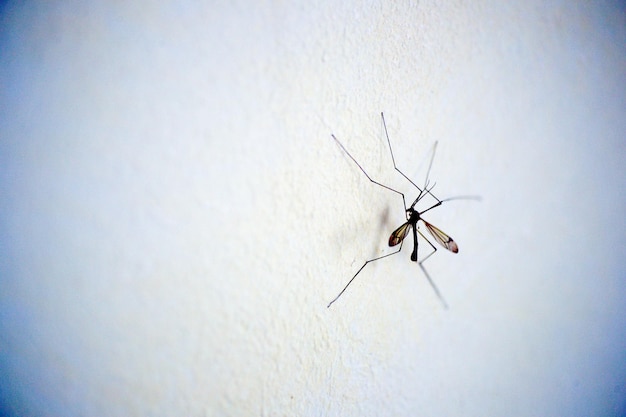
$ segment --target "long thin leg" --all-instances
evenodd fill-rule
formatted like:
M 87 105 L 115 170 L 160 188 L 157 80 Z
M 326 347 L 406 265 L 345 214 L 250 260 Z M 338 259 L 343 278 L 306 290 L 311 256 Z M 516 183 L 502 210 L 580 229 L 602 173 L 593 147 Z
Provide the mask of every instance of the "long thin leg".
M 421 263 L 418 263 L 418 264 L 424 273 L 434 291 L 440 300 L 442 304 L 445 309 L 448 309 L 448 306 L 445 300 L 442 296 L 437 287 L 426 270 Z
M 451 197 L 441 200 L 441 202 L 444 202 L 454 200 L 469 200 L 482 201 L 482 197 L 478 195 L 462 195 L 460 196 L 455 196 Z
M 381 111 L 381 116 L 385 133 L 388 144 L 390 151 L 394 168 L 397 172 L 398 172 L 406 179 L 416 188 L 417 188 L 421 193 L 422 189 L 416 185 L 413 181 L 398 168 L 395 162 L 395 158 L 393 153 L 392 148 L 388 134 L 386 123 L 384 117 L 384 115 Z
M 420 212 L 420 216 L 430 210 L 441 205 L 443 201 L 447 201 L 445 200 L 441 201 L 439 201 L 432 206 Z
M 421 233 L 422 232 L 418 230 L 418 232 L 426 242 L 430 245 L 433 250 L 433 251 L 419 262 L 420 264 L 422 263 L 431 256 L 437 251 L 437 248 L 428 240 L 426 236 Z
M 353 156 L 352 156 L 338 139 L 332 133 L 331 135 L 333 139 L 358 167 L 363 173 L 371 182 L 397 194 L 401 195 L 406 215 L 406 202 L 404 194 L 396 190 L 378 182 L 372 179 L 369 175 Z M 338 295 L 328 304 L 327 309 L 336 301 L 337 301 L 356 277 L 364 268 L 368 263 L 376 261 L 387 257 L 396 254 L 401 251 L 403 243 L 402 241 L 397 251 L 375 258 L 366 261 L 350 280 Z M 392 154 L 392 161 L 393 159 L 393 152 Z M 395 160 L 394 162 L 394 169 L 395 167 Z M 403 176 L 405 175 L 401 173 Z M 422 190 L 417 187 L 421 191 Z M 390 149 L 391 152 L 391 146 Z
M 434 208 L 439 206 L 444 202 L 450 201 L 453 200 L 471 200 L 480 201 L 482 200 L 481 196 L 469 195 L 465 195 L 463 196 L 457 196 L 444 199 L 443 200 L 439 200 L 435 197 L 438 201 L 437 203 L 436 203 L 432 206 L 420 212 L 420 216 L 421 215 Z M 418 195 L 418 199 L 416 199 L 416 203 L 420 198 Z M 427 191 L 430 193 L 429 189 Z
M 394 252 L 384 255 L 380 257 L 374 258 L 366 261 L 350 280 L 338 295 L 328 304 L 327 308 L 329 308 L 333 303 L 339 299 L 341 295 L 345 292 L 348 287 L 356 277 L 364 268 L 366 265 L 370 263 L 396 254 L 400 252 L 402 248 L 403 242 L 402 242 L 398 250 Z
M 417 263 L 424 273 L 434 291 L 442 303 L 445 309 L 448 309 L 448 306 L 445 300 L 439 291 L 438 288 L 423 265 L 422 264 L 432 255 L 438 250 L 418 229 L 418 232 L 431 247 L 433 251 L 423 259 Z
M 438 145 L 438 141 L 437 141 L 433 144 L 433 148 L 432 153 L 427 172 L 425 180 L 424 189 L 427 190 L 430 195 L 439 203 L 441 203 L 441 199 L 440 201 L 432 192 L 432 188 L 434 188 L 435 184 L 433 184 L 433 186 L 428 189 L 429 177 Z
M 353 161 L 368 179 L 373 183 L 402 196 L 404 206 L 406 211 L 406 203 L 404 194 L 396 190 L 378 182 L 372 179 L 364 169 L 333 134 L 330 134 L 335 141 L 341 148 Z
M 421 195 L 424 191 L 419 187 L 406 175 L 396 166 L 395 159 L 389 137 L 383 113 L 381 111 L 381 116 L 386 137 L 389 147 L 394 167 L 394 169 L 398 172 L 415 187 L 415 188 L 419 190 Z M 435 142 L 434 148 L 430 162 L 426 178 L 426 183 L 428 182 L 428 175 L 432 166 L 436 150 L 437 142 Z M 428 190 L 426 190 L 426 184 L 424 190 L 430 194 L 438 201 L 440 200 L 433 194 Z
M 428 187 L 429 182 L 427 181 L 426 181 L 424 190 L 420 190 L 420 192 L 416 198 L 411 205 L 411 207 L 413 207 L 427 194 L 431 194 L 431 196 L 437 200 L 438 201 L 434 206 L 430 207 L 433 208 L 441 204 L 441 201 L 436 197 L 432 193 L 432 190 L 436 184 L 437 183 L 434 184 L 430 187 Z M 424 212 L 424 211 L 420 213 L 420 214 Z

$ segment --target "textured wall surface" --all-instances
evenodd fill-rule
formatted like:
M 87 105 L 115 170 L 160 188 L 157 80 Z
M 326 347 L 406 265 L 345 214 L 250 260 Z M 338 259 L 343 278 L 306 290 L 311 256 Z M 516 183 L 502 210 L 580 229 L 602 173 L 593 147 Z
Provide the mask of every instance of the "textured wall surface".
M 626 174 L 626 16 L 623 4 L 558 1 L 500 2 L 322 2 L 175 2 L 43 1 L 7 2 L 0 9 L 0 413 L 18 416 L 392 416 L 605 416 L 626 414 Z M 325 307 L 367 259 L 389 253 L 387 238 L 404 221 L 402 198 L 369 182 L 329 136 L 333 132 L 372 177 L 415 198 L 416 190 L 393 169 L 379 118 L 384 111 L 398 166 L 421 186 L 435 140 L 439 141 L 430 176 L 436 196 L 481 195 L 482 201 L 449 201 L 423 215 L 459 243 L 458 255 L 440 249 L 424 264 L 450 307 L 445 310 L 418 265 L 410 261 L 411 238 L 401 253 L 368 265 L 331 309 Z

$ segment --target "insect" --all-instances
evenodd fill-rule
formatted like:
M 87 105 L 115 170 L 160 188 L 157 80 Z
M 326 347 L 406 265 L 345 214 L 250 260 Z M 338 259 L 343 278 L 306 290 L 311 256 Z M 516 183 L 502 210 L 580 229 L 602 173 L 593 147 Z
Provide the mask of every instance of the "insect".
M 337 301 L 367 264 L 396 254 L 401 251 L 404 240 L 412 230 L 413 242 L 413 250 L 411 254 L 411 260 L 418 263 L 441 302 L 447 309 L 447 304 L 425 268 L 422 264 L 438 250 L 419 229 L 418 222 L 421 220 L 425 227 L 436 242 L 446 249 L 454 253 L 458 253 L 458 246 L 454 240 L 441 230 L 423 219 L 423 214 L 439 206 L 444 202 L 456 199 L 479 199 L 474 196 L 462 196 L 439 200 L 432 192 L 434 184 L 429 187 L 428 178 L 436 150 L 437 142 L 435 144 L 423 188 L 418 187 L 414 182 L 397 167 L 393 153 L 383 113 L 380 113 L 394 168 L 420 192 L 411 205 L 407 208 L 404 194 L 390 187 L 373 180 L 364 169 L 333 134 L 332 137 L 335 141 L 371 182 L 397 194 L 401 195 L 405 209 L 406 222 L 391 233 L 388 243 L 390 247 L 400 245 L 396 251 L 366 261 L 336 297 L 328 304 L 327 308 Z M 418 234 L 429 244 L 433 251 L 418 262 Z M 416 204 L 428 194 L 431 195 L 437 202 L 421 212 L 415 209 Z

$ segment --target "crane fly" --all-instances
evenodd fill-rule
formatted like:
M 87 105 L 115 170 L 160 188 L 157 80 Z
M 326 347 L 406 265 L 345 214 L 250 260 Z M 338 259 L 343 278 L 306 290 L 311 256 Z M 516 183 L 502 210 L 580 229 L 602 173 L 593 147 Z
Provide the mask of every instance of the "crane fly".
M 421 220 L 426 229 L 438 244 L 453 253 L 458 253 L 458 246 L 454 240 L 440 229 L 423 219 L 423 214 L 439 206 L 444 202 L 456 199 L 480 199 L 475 196 L 460 196 L 440 200 L 431 192 L 434 186 L 428 187 L 429 183 L 428 178 L 436 150 L 437 142 L 435 142 L 423 189 L 419 187 L 397 167 L 389 138 L 383 113 L 381 111 L 381 118 L 393 163 L 394 169 L 413 185 L 419 192 L 418 196 L 407 209 L 405 195 L 401 192 L 374 180 L 370 176 L 334 135 L 330 135 L 335 141 L 371 182 L 401 196 L 405 208 L 406 222 L 391 233 L 388 243 L 390 247 L 400 245 L 396 251 L 366 261 L 336 297 L 329 303 L 328 307 L 338 300 L 352 282 L 365 267 L 369 263 L 391 256 L 400 252 L 405 239 L 412 230 L 413 242 L 413 250 L 411 254 L 411 260 L 418 263 L 428 280 L 431 286 L 446 309 L 447 305 L 439 290 L 422 264 L 438 250 L 421 231 L 417 224 Z M 432 250 L 426 257 L 418 261 L 418 234 L 428 243 Z M 435 199 L 436 203 L 421 212 L 415 209 L 417 203 L 428 194 Z

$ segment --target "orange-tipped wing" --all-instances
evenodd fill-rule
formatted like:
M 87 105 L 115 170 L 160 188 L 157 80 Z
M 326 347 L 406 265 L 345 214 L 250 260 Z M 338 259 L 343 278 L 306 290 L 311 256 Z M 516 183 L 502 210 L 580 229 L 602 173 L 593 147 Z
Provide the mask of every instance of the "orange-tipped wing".
M 394 231 L 391 235 L 389 239 L 389 245 L 390 247 L 395 246 L 402 242 L 407 235 L 411 225 L 410 223 L 406 222 Z
M 458 253 L 458 247 L 452 238 L 436 227 L 429 223 L 421 219 L 430 233 L 437 242 L 445 248 L 449 250 L 454 253 Z

